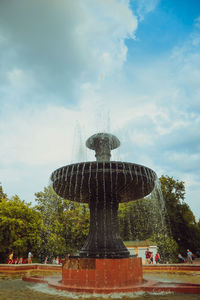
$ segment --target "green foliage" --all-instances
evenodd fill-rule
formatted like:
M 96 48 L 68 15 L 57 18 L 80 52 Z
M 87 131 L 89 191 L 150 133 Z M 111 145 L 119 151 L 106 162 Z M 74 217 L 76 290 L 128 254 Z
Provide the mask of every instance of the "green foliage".
M 73 253 L 78 251 L 83 245 L 88 235 L 89 229 L 89 210 L 87 205 L 65 200 L 57 195 L 51 186 L 43 189 L 44 191 L 35 194 L 37 205 L 33 209 L 16 195 L 9 200 L 7 196 L 4 192 L 0 184 L 0 261 L 4 263 L 10 251 L 14 251 L 15 256 L 26 256 L 28 251 L 31 250 L 35 258 L 39 256 L 42 261 L 45 256 L 58 256 L 62 257 L 69 253 Z M 141 200 L 120 204 L 119 209 L 119 228 L 122 239 L 127 241 L 134 240 L 144 240 L 151 239 L 157 243 L 161 255 L 164 260 L 171 262 L 177 254 L 177 250 L 184 255 L 188 247 L 194 252 L 199 249 L 200 231 L 200 221 L 197 223 L 193 214 L 188 205 L 184 202 L 185 192 L 184 182 L 176 180 L 174 178 L 166 176 L 161 176 L 160 181 L 166 209 L 163 208 L 163 204 L 156 193 Z M 170 235 L 166 224 L 166 219 L 170 226 L 171 230 Z
M 172 177 L 165 176 L 161 176 L 160 180 L 161 184 L 162 191 L 165 202 L 167 213 L 169 220 L 171 231 L 172 236 L 179 246 L 179 252 L 185 254 L 187 248 L 191 249 L 194 253 L 199 246 L 200 234 L 200 229 L 198 225 L 195 220 L 195 216 L 187 204 L 184 202 L 185 190 L 184 182 L 176 180 Z
M 185 182 L 176 180 L 172 177 L 162 175 L 159 179 L 160 179 L 163 196 L 167 205 L 171 205 L 171 207 L 175 207 L 175 206 L 183 201 L 185 196 L 185 188 L 184 183 Z
M 3 192 L 3 189 L 1 185 L 0 186 L 0 203 L 3 199 L 7 199 L 7 195 Z
M 13 250 L 15 257 L 20 256 L 27 257 L 28 250 L 30 250 L 34 253 L 40 240 L 39 234 L 41 223 L 39 214 L 32 208 L 18 197 L 19 196 L 15 196 L 10 199 L 5 198 L 1 198 L 0 207 L 0 261 L 5 262 L 8 256 L 10 251 Z
M 123 240 L 145 240 L 150 238 L 150 236 L 156 233 L 158 234 L 163 232 L 167 233 L 165 222 L 165 217 L 161 204 L 159 200 L 151 197 L 134 201 L 120 204 L 119 211 L 119 224 L 120 234 Z
M 66 204 L 68 208 L 66 212 L 66 216 L 64 225 L 65 239 L 67 243 L 67 246 L 68 252 L 72 253 L 73 252 L 77 252 L 83 245 L 88 235 L 89 231 L 89 210 L 87 205 L 74 202 L 72 206 L 70 201 L 65 201 L 65 206 Z
M 161 262 L 164 263 L 173 263 L 176 261 L 178 249 L 178 245 L 174 239 L 164 234 L 158 234 L 160 235 L 155 234 L 151 236 L 151 241 L 155 242 L 158 248 L 159 254 L 160 252 Z
M 124 240 L 141 240 L 152 239 L 152 235 L 155 241 L 159 243 L 160 250 L 165 260 L 171 261 L 174 259 L 172 253 L 175 258 L 180 251 L 184 256 L 187 248 L 191 249 L 194 253 L 199 248 L 200 232 L 200 222 L 196 223 L 194 215 L 188 205 L 184 202 L 185 192 L 184 182 L 176 180 L 174 178 L 166 176 L 161 176 L 160 180 L 163 197 L 163 200 L 158 189 L 149 197 L 128 203 L 121 204 L 119 210 L 119 222 L 120 234 Z
M 42 243 L 38 249 L 38 256 L 43 260 L 45 256 L 53 257 L 58 255 L 61 257 L 65 256 L 67 253 L 71 253 L 78 250 L 83 244 L 88 234 L 89 224 L 89 211 L 86 205 L 73 202 L 65 200 L 57 195 L 51 186 L 44 188 L 43 192 L 35 193 L 37 203 L 36 210 L 40 212 L 41 216 L 42 225 L 40 234 Z

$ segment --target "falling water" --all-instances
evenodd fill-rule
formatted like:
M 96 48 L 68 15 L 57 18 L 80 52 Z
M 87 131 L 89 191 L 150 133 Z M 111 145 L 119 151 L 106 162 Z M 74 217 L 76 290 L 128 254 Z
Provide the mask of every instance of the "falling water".
M 114 195 L 113 190 L 113 181 L 112 168 L 112 164 L 111 162 L 109 163 L 110 173 L 109 171 L 110 175 L 109 173 L 110 177 L 110 181 L 111 197 L 111 207 L 113 207 L 114 201 L 113 203 L 114 199 L 113 197 L 114 197 L 113 193 Z M 114 226 L 113 217 L 113 212 L 111 208 L 111 212 L 110 219 L 111 217 L 112 226 Z
M 83 202 L 83 192 L 82 194 L 83 186 L 84 175 L 85 169 L 85 163 L 83 163 L 82 168 L 81 178 L 80 189 L 80 202 Z
M 103 160 L 102 164 L 103 168 L 102 172 L 103 178 L 103 213 L 105 217 L 103 221 L 103 229 L 104 233 L 106 232 L 106 205 L 107 201 L 106 197 L 105 182 L 105 163 Z M 107 239 L 106 235 L 104 234 L 104 244 L 105 257 L 107 257 L 106 249 L 107 249 L 106 239 Z
M 72 150 L 71 157 L 70 161 L 73 162 L 82 162 L 87 160 L 87 152 L 84 143 L 84 128 L 81 127 L 79 122 L 77 121 L 74 129 L 73 140 Z
M 76 202 L 77 200 L 77 190 L 78 182 L 79 170 L 80 164 L 77 164 L 77 167 L 75 176 L 75 180 L 74 195 L 75 195 L 74 198 Z
M 74 174 L 73 170 L 74 172 L 74 166 L 75 166 L 73 163 L 70 176 L 69 187 L 69 196 L 71 199 L 72 193 L 71 194 L 72 185 L 72 178 Z
M 152 198 L 155 199 L 155 204 L 157 201 L 157 204 L 160 208 L 160 215 L 161 225 L 162 231 L 160 232 L 166 234 L 164 235 L 172 236 L 171 228 L 168 219 L 168 215 L 163 196 L 161 188 L 160 180 L 157 178 L 155 182 L 155 187 L 151 194 Z
M 99 172 L 98 171 L 99 163 L 97 163 L 96 168 L 96 173 L 95 177 L 96 185 L 96 200 L 95 198 L 96 202 L 95 209 L 94 215 L 95 213 L 95 222 L 96 228 L 98 228 L 97 215 L 99 200 L 98 194 L 99 190 L 98 186 L 99 184 L 98 176 Z M 95 236 L 95 248 L 96 250 L 98 246 L 97 243 L 97 231 L 96 229 Z

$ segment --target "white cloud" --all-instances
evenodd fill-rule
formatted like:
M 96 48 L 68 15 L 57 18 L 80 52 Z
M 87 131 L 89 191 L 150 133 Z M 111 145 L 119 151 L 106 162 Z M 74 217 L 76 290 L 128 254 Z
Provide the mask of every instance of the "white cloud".
M 155 58 L 147 64 L 140 63 L 134 64 L 131 60 L 127 61 L 127 49 L 125 38 L 133 38 L 137 27 L 137 20 L 129 8 L 129 1 L 104 0 L 70 1 L 39 0 L 31 1 L 19 0 L 17 4 L 15 0 L 0 6 L 1 27 L 0 38 L 0 53 L 3 58 L 0 71 L 1 118 L 0 123 L 0 138 L 3 142 L 0 149 L 1 179 L 5 192 L 12 194 L 17 193 L 23 198 L 33 201 L 33 193 L 39 191 L 47 182 L 51 172 L 62 165 L 87 158 L 92 161 L 94 157 L 93 152 L 85 149 L 85 139 L 97 131 L 109 131 L 118 136 L 122 143 L 118 153 L 114 152 L 114 159 L 119 158 L 123 160 L 147 165 L 152 168 L 160 175 L 165 174 L 186 181 L 186 195 L 196 205 L 198 196 L 197 183 L 200 179 L 198 170 L 200 143 L 199 139 L 200 123 L 199 81 L 200 59 L 199 52 L 200 48 L 198 30 L 194 31 L 187 41 L 173 49 L 172 53 L 166 53 Z M 140 18 L 155 8 L 159 1 L 140 1 Z
M 137 6 L 137 13 L 139 17 L 140 21 L 144 20 L 146 14 L 147 14 L 153 11 L 159 3 L 161 1 L 159 0 L 136 0 L 138 8 Z
M 122 0 L 118 1 L 114 0 L 83 1 L 63 0 L 56 1 L 42 0 L 34 0 L 28 1 L 24 0 L 12 1 L 0 3 L 1 35 L 0 53 L 4 61 L 0 75 L 3 79 L 6 74 L 19 70 L 25 74 L 32 73 L 39 86 L 49 90 L 49 93 L 54 93 L 59 97 L 68 97 L 73 101 L 77 96 L 77 90 L 82 82 L 89 80 L 96 80 L 120 69 L 126 59 L 127 48 L 124 42 L 125 38 L 132 38 L 137 27 L 137 19 L 132 13 L 128 6 L 128 0 Z M 26 84 L 25 78 L 23 83 Z

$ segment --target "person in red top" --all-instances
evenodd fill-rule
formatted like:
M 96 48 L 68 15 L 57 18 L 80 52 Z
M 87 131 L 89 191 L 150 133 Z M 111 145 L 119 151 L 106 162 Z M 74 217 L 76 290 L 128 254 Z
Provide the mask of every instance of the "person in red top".
M 149 264 L 152 262 L 150 261 L 151 255 L 151 251 L 150 253 L 149 249 L 148 247 L 145 253 L 146 262 L 144 263 Z
M 155 256 L 156 265 L 157 264 L 161 263 L 160 262 L 160 254 L 157 252 Z

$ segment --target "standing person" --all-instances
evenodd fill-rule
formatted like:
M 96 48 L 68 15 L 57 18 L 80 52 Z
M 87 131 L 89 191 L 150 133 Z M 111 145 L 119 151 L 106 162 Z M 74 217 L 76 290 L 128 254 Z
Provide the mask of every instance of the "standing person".
M 187 262 L 191 264 L 192 264 L 192 258 L 193 254 L 188 248 L 187 251 Z
M 145 262 L 146 264 L 150 264 L 152 262 L 150 261 L 151 255 L 151 251 L 150 253 L 149 249 L 148 247 L 145 253 L 145 260 L 146 258 Z
M 45 259 L 44 264 L 47 264 L 48 260 L 48 256 L 46 256 Z
M 17 264 L 19 263 L 19 258 L 18 257 L 16 258 L 14 263 Z
M 65 258 L 64 264 L 66 267 L 67 268 L 70 262 L 70 254 L 67 254 Z
M 52 263 L 54 264 L 58 263 L 56 261 L 56 259 L 57 258 L 53 257 Z
M 153 252 L 149 252 L 151 253 L 150 256 L 150 264 L 153 264 Z
M 23 262 L 23 257 L 20 257 L 19 262 L 18 260 L 18 264 L 22 264 Z
M 57 256 L 56 259 L 56 264 L 59 264 L 60 262 L 59 256 Z
M 13 258 L 14 252 L 12 250 L 10 254 L 9 253 L 8 264 L 12 264 L 13 262 Z
M 28 253 L 28 264 L 32 264 L 32 256 L 33 256 L 30 250 Z
M 161 263 L 160 262 L 160 255 L 158 251 L 155 256 L 156 265 L 157 264 Z

